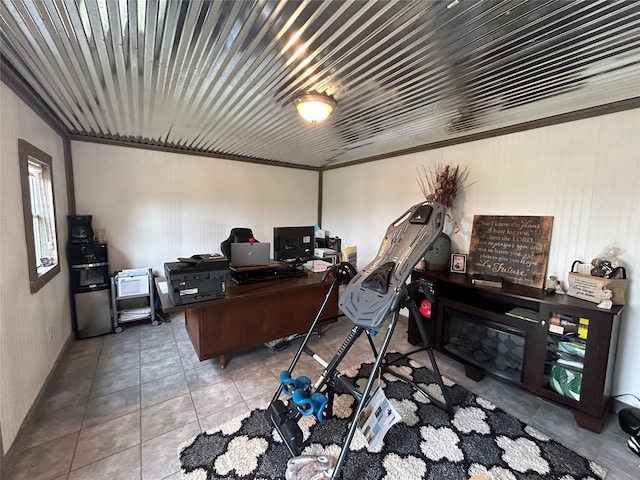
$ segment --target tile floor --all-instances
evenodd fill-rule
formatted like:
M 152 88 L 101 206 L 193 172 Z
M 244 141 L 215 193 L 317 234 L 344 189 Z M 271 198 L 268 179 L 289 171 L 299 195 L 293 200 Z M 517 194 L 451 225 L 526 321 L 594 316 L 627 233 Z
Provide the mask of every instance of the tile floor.
M 141 480 L 180 479 L 178 446 L 203 431 L 248 410 L 267 405 L 278 384 L 277 376 L 281 370 L 288 367 L 300 340 L 294 340 L 291 347 L 279 352 L 263 347 L 238 355 L 222 371 L 215 360 L 199 362 L 185 330 L 183 317 L 176 315 L 171 322 L 152 327 L 148 324 L 128 326 L 123 333 L 72 342 L 53 373 L 36 408 L 33 420 L 24 426 L 14 444 L 6 470 L 6 480 L 31 480 L 130 479 Z M 577 427 L 570 412 L 488 377 L 477 383 L 465 377 L 459 364 L 438 354 L 438 362 L 443 374 L 582 454 L 600 463 L 610 471 L 606 479 L 630 480 L 640 478 L 640 458 L 629 451 L 626 445 L 626 435 L 621 430 L 613 413 L 601 435 Z M 319 338 L 314 336 L 310 344 L 322 358 L 330 359 L 350 328 L 350 322 L 342 318 Z M 341 370 L 372 359 L 366 340 L 362 337 L 341 366 Z M 391 350 L 406 352 L 414 348 L 406 342 L 406 319 L 401 319 L 392 341 Z M 319 364 L 304 355 L 295 372 L 312 376 L 320 371 Z M 428 364 L 426 353 L 419 353 L 417 359 Z

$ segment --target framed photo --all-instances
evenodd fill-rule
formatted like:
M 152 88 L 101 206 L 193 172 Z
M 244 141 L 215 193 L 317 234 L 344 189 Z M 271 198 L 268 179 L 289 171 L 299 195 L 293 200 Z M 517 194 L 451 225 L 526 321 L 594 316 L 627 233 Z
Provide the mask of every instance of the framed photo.
M 465 254 L 451 254 L 451 264 L 450 271 L 457 273 L 466 273 L 467 255 Z

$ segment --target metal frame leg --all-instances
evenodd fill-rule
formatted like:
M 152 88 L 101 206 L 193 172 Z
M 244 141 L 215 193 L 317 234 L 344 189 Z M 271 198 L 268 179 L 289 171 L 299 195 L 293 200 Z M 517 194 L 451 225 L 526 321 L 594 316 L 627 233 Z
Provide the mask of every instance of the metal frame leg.
M 393 314 L 391 321 L 389 323 L 388 329 L 375 361 L 374 365 L 355 412 L 352 418 L 350 427 L 345 440 L 331 478 L 333 480 L 338 479 L 349 450 L 349 448 L 357 427 L 357 420 L 364 409 L 365 405 L 369 399 L 369 395 L 382 363 L 385 354 L 387 350 L 398 320 L 399 312 L 397 309 Z
M 354 325 L 338 351 L 326 366 L 323 372 L 315 383 L 307 388 L 308 397 L 321 390 L 327 384 L 327 394 L 331 395 L 323 412 L 327 417 L 332 416 L 332 412 L 327 411 L 327 407 L 333 405 L 333 395 L 335 383 L 340 382 L 356 399 L 360 399 L 360 393 L 347 381 L 343 379 L 337 368 L 356 341 L 364 331 L 362 327 Z M 285 406 L 278 398 L 283 389 L 283 384 L 281 383 L 275 396 L 270 403 L 267 409 L 267 418 L 271 421 L 286 445 L 292 456 L 298 455 L 297 451 L 298 445 L 294 444 L 290 437 L 299 437 L 300 435 L 292 426 L 284 427 L 284 423 L 292 421 L 297 423 L 303 414 L 296 405 Z M 314 352 L 303 343 L 298 353 L 304 351 L 311 356 L 315 356 Z M 289 435 L 282 430 L 289 427 Z M 291 364 L 294 365 L 297 359 Z
M 290 364 L 288 371 L 292 372 L 300 358 L 306 345 L 317 326 L 329 300 L 334 291 L 338 288 L 340 284 L 343 280 L 340 275 L 336 275 L 314 319 L 294 357 Z M 273 403 L 281 395 L 283 386 L 280 384 L 270 403 Z
M 447 412 L 449 415 L 453 415 L 453 410 L 450 398 L 441 376 L 432 347 L 424 326 L 421 321 L 416 321 L 420 336 L 423 343 L 423 347 L 400 357 L 401 358 L 406 357 L 425 349 L 429 357 L 436 381 L 440 388 L 444 401 L 444 403 L 426 392 L 409 379 L 397 373 L 387 370 L 386 371 L 400 379 L 406 381 L 423 394 L 439 407 Z M 405 289 L 405 295 L 401 304 L 402 307 L 409 308 L 415 319 L 419 320 L 421 317 L 417 304 L 416 298 L 412 295 L 420 288 L 424 290 L 422 282 L 418 281 L 408 285 Z
M 392 364 L 383 363 L 382 367 L 384 371 L 412 386 L 415 390 L 420 392 L 432 402 L 440 408 L 446 411 L 449 415 L 453 415 L 453 410 L 451 402 L 440 373 L 433 350 L 424 326 L 421 322 L 416 322 L 418 326 L 419 332 L 424 346 L 402 355 L 395 359 L 396 362 L 401 359 L 409 357 L 414 354 L 422 351 L 426 351 L 429 357 L 436 381 L 439 386 L 445 402 L 440 401 L 424 390 L 409 378 L 393 371 L 389 369 Z M 402 299 L 399 308 L 409 308 L 414 316 L 414 318 L 420 318 L 421 314 L 419 312 L 415 298 L 407 292 L 418 287 L 417 281 L 405 287 L 401 293 Z M 379 356 L 373 340 L 369 337 L 369 342 L 375 357 Z

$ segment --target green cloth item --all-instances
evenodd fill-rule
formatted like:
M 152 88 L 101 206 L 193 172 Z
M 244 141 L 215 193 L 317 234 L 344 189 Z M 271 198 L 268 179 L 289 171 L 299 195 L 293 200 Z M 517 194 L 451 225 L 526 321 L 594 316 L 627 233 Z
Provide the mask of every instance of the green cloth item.
M 579 402 L 581 389 L 582 374 L 559 366 L 552 366 L 551 373 L 549 380 L 551 387 L 557 392 L 565 396 L 573 399 Z

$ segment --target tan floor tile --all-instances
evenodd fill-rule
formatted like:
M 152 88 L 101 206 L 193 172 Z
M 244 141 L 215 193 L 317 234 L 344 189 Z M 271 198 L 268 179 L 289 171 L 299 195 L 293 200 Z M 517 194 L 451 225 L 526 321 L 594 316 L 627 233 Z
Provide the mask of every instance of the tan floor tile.
M 67 480 L 139 480 L 141 475 L 141 467 L 140 446 L 137 445 L 76 470 L 71 471 Z
M 25 437 L 26 447 L 33 447 L 64 436 L 80 431 L 86 407 L 84 404 L 77 404 L 67 407 L 52 411 L 45 410 L 37 413 L 32 426 L 23 432 Z
M 94 398 L 88 401 L 82 428 L 87 428 L 136 411 L 140 410 L 140 388 L 138 385 L 100 397 Z
M 180 445 L 190 440 L 200 433 L 200 428 L 198 422 L 194 422 L 143 443 L 142 446 L 142 480 L 156 480 L 161 479 L 180 471 L 180 465 L 178 453 L 178 449 Z
M 72 466 L 74 470 L 122 451 L 140 443 L 140 410 L 135 412 L 82 430 L 78 439 L 78 444 Z
M 59 475 L 66 475 L 70 468 L 72 461 L 73 455 L 79 435 L 77 432 L 72 434 L 65 436 L 23 451 L 16 463 L 9 468 L 9 475 L 10 480 L 41 480 L 50 479 Z
M 184 372 L 183 371 L 176 374 L 171 375 L 148 382 L 141 385 L 141 406 L 143 408 L 186 394 L 189 390 Z
M 191 395 L 199 418 L 206 416 L 224 409 L 230 406 L 239 404 L 243 402 L 242 396 L 232 380 L 226 380 L 210 386 L 191 392 Z
M 191 396 L 192 395 L 186 394 L 143 409 L 141 415 L 141 427 L 142 429 L 141 438 L 143 442 L 164 434 L 190 423 L 197 421 L 197 417 Z

